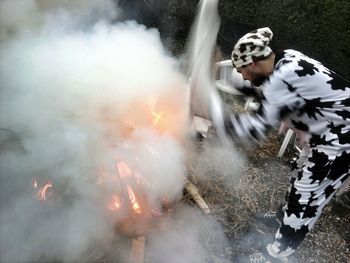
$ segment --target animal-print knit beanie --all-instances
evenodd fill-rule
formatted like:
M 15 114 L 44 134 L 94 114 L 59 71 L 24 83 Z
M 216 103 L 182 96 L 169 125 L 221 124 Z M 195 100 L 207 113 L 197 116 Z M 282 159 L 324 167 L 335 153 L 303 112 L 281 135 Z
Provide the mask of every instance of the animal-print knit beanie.
M 237 68 L 250 64 L 254 62 L 265 58 L 269 56 L 272 52 L 271 48 L 268 46 L 271 39 L 272 39 L 273 35 L 272 31 L 267 27 L 263 27 L 248 33 L 238 40 L 232 52 L 231 58 L 234 66 Z

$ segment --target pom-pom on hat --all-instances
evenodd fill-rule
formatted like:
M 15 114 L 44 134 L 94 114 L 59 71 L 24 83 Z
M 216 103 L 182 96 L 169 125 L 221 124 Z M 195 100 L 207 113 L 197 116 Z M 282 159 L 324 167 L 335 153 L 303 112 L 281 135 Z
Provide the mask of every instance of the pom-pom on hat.
M 232 52 L 231 58 L 234 65 L 237 68 L 247 65 L 264 58 L 268 57 L 272 52 L 271 48 L 268 46 L 271 39 L 272 39 L 273 35 L 272 31 L 267 27 L 263 27 L 248 33 L 238 40 Z

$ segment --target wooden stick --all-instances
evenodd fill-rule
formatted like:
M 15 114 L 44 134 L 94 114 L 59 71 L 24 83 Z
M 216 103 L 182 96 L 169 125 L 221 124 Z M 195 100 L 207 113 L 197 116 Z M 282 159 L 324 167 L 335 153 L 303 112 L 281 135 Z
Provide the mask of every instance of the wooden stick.
M 199 192 L 198 188 L 187 179 L 185 179 L 185 187 L 187 191 L 191 194 L 193 198 L 196 203 L 202 210 L 205 214 L 209 214 L 211 213 L 210 209 L 208 205 L 199 193 Z
M 145 240 L 145 236 L 138 236 L 140 237 L 133 238 L 131 242 L 130 259 L 129 263 L 142 263 L 144 262 L 144 258 Z

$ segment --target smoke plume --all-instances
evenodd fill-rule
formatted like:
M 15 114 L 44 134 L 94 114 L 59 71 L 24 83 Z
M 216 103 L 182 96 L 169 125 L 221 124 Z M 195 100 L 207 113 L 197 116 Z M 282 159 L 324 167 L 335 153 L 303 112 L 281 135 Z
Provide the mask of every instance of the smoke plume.
M 128 250 L 114 244 L 117 238 L 116 225 L 124 223 L 125 213 L 114 213 L 106 203 L 111 196 L 126 186 L 122 182 L 115 183 L 113 177 L 117 172 L 127 178 L 131 172 L 147 186 L 141 190 L 147 197 L 147 207 L 157 207 L 165 195 L 169 203 L 181 198 L 186 169 L 184 147 L 188 126 L 188 93 L 186 80 L 179 72 L 179 63 L 164 49 L 157 30 L 149 29 L 132 21 L 113 23 L 121 12 L 112 0 L 93 1 L 39 0 L 2 0 L 0 4 L 0 198 L 0 257 L 2 262 L 94 262 L 100 254 L 113 262 L 126 262 Z M 226 242 L 218 224 L 188 208 L 174 210 L 174 216 L 169 218 L 166 229 L 149 237 L 147 248 L 148 257 L 154 262 L 202 262 L 208 259 L 210 252 L 205 249 L 202 241 L 207 237 L 217 237 L 216 245 L 224 247 Z M 231 152 L 218 149 L 214 154 L 219 160 L 205 150 L 198 158 L 196 169 L 205 168 L 208 163 L 216 163 L 218 169 L 231 170 L 237 163 L 223 162 Z M 118 208 L 116 202 L 112 210 Z
M 84 254 L 95 243 L 112 241 L 115 225 L 119 219 L 111 214 L 104 203 L 104 194 L 114 189 L 100 188 L 96 176 L 102 167 L 106 174 L 114 173 L 117 160 L 132 165 L 131 169 L 141 174 L 151 187 L 147 188 L 150 205 L 155 204 L 164 193 L 170 201 L 181 196 L 185 166 L 181 142 L 185 135 L 187 123 L 187 100 L 184 78 L 178 73 L 176 61 L 164 50 L 157 31 L 148 29 L 131 21 L 115 24 L 110 23 L 119 13 L 113 1 L 26 1 L 1 1 L 1 20 L 0 41 L 1 45 L 0 74 L 1 79 L 0 94 L 0 156 L 0 199 L 0 255 L 3 262 L 32 262 L 56 260 L 66 262 L 84 261 Z M 47 184 L 47 196 L 38 195 L 37 190 Z

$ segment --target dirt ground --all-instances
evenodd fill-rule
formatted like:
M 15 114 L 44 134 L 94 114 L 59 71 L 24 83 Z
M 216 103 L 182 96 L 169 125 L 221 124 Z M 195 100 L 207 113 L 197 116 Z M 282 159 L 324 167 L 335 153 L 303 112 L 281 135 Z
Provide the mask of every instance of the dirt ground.
M 210 172 L 210 164 L 207 172 L 212 174 L 205 181 L 197 180 L 195 173 L 191 175 L 200 190 L 201 194 L 211 207 L 211 217 L 220 223 L 229 241 L 226 248 L 220 249 L 218 259 L 209 262 L 233 262 L 234 255 L 243 254 L 248 254 L 256 251 L 272 239 L 277 229 L 270 229 L 253 219 L 252 214 L 261 212 L 274 211 L 281 203 L 288 188 L 290 172 L 289 160 L 294 156 L 293 147 L 289 147 L 282 158 L 278 158 L 277 154 L 283 140 L 283 137 L 274 133 L 269 138 L 268 142 L 250 151 L 244 151 L 246 162 L 241 169 L 239 179 L 234 183 L 228 183 L 228 178 L 233 175 L 218 173 L 214 170 Z M 292 262 L 336 262 L 343 263 L 350 262 L 350 210 L 339 209 L 338 204 L 334 199 L 326 208 L 318 221 L 299 248 L 293 255 Z M 209 134 L 207 138 L 195 143 L 199 153 L 203 145 L 217 143 L 214 135 Z M 215 237 L 213 241 L 208 247 L 210 249 L 215 249 Z M 343 213 L 335 213 L 336 208 Z

